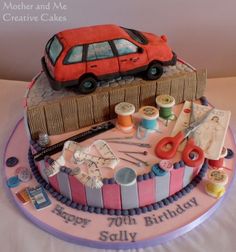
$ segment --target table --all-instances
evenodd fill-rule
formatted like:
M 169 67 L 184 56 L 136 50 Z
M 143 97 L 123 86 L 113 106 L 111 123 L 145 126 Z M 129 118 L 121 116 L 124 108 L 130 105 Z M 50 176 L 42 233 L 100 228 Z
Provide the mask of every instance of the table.
M 0 231 L 1 235 L 0 237 L 1 251 L 11 252 L 12 251 L 26 252 L 30 251 L 39 252 L 45 251 L 56 252 L 66 251 L 67 252 L 77 251 L 84 252 L 90 251 L 95 252 L 100 252 L 101 250 L 84 247 L 68 243 L 53 236 L 41 230 L 24 217 L 15 206 L 13 202 L 8 198 L 3 184 L 2 173 L 1 171 L 0 176 Z M 222 205 L 209 219 L 190 232 L 167 243 L 151 248 L 140 249 L 137 251 L 146 251 L 150 252 L 159 251 L 173 251 L 177 252 L 190 251 L 212 251 L 216 252 L 221 251 L 235 251 L 236 241 L 235 237 L 236 233 L 236 202 L 235 198 L 236 190 L 236 185 L 233 185 L 231 192 L 227 196 Z M 0 80 L 0 113 L 1 117 L 0 126 L 0 154 L 3 158 L 4 147 L 16 123 L 23 115 L 23 97 L 26 90 L 27 82 L 7 80 Z M 230 77 L 226 78 L 208 79 L 207 88 L 205 94 L 209 101 L 212 101 L 213 105 L 220 109 L 231 110 L 232 114 L 230 124 L 232 129 L 236 131 L 236 77 Z

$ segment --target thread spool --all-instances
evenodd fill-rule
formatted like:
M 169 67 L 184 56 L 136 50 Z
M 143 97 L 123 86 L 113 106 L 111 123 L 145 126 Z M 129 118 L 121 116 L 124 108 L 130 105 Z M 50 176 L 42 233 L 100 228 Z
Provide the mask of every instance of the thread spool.
M 139 124 L 136 135 L 138 139 L 144 139 L 147 135 L 149 133 L 158 131 L 158 127 L 159 128 L 157 120 L 159 116 L 159 110 L 156 108 L 152 106 L 145 106 L 141 108 L 140 109 L 138 113 L 141 118 L 141 122 Z M 145 131 L 143 136 L 141 136 L 141 130 Z
M 169 95 L 160 95 L 156 97 L 156 103 L 159 108 L 159 116 L 164 119 L 167 120 L 175 120 L 176 118 L 176 117 L 173 112 L 172 109 L 173 108 L 175 104 L 175 98 Z
M 215 198 L 220 198 L 225 192 L 225 187 L 224 187 L 228 182 L 228 176 L 224 170 L 222 169 L 218 169 L 220 170 L 213 170 L 209 171 L 207 179 L 208 179 L 205 186 L 205 190 L 207 194 Z
M 125 102 L 121 102 L 115 106 L 115 113 L 117 114 L 117 118 L 116 127 L 122 131 L 127 133 L 133 130 L 134 126 L 132 118 L 132 114 L 133 115 L 135 111 L 135 107 L 133 104 Z
M 219 169 L 219 168 L 223 167 L 224 159 L 226 157 L 227 153 L 227 149 L 224 147 L 223 147 L 220 157 L 218 160 L 208 160 L 208 164 L 209 164 L 211 168 L 215 169 Z

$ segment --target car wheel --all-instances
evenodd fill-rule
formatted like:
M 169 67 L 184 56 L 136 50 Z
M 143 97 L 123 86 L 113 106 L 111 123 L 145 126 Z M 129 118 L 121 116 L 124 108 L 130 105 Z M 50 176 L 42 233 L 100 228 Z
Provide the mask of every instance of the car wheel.
M 146 75 L 149 80 L 154 80 L 160 78 L 163 73 L 163 68 L 161 64 L 157 63 L 154 63 L 150 65 L 147 70 Z
M 76 87 L 76 91 L 83 94 L 87 94 L 91 93 L 95 91 L 97 87 L 97 82 L 95 78 L 91 77 L 86 77 L 79 81 L 78 87 L 77 85 Z

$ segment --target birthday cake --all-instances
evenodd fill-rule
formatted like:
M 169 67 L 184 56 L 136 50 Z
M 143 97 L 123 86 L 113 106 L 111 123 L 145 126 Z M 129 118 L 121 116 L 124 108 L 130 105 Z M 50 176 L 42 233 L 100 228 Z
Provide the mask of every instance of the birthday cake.
M 230 112 L 211 109 L 203 95 L 206 83 L 206 72 L 197 70 L 176 55 L 167 44 L 167 37 L 163 35 L 159 37 L 152 34 L 112 25 L 104 25 L 64 31 L 53 36 L 46 45 L 45 54 L 42 60 L 43 71 L 37 75 L 29 85 L 24 100 L 24 124 L 30 146 L 28 153 L 28 162 L 30 169 L 19 168 L 16 176 L 9 178 L 7 183 L 10 188 L 17 187 L 22 181 L 27 183 L 31 178 L 31 173 L 38 184 L 36 187 L 27 187 L 16 193 L 16 198 L 24 204 L 31 201 L 36 210 L 50 207 L 52 200 L 58 205 L 52 212 L 59 214 L 63 207 L 58 204 L 89 214 L 118 216 L 133 216 L 155 211 L 177 201 L 194 190 L 202 180 L 209 167 L 215 170 L 209 174 L 205 190 L 211 197 L 220 198 L 224 193 L 228 178 L 224 170 L 217 170 L 223 167 L 224 158 L 230 158 L 232 152 L 224 144 L 230 116 Z M 6 164 L 10 167 L 17 166 L 17 161 L 13 158 L 8 158 Z M 209 140 L 203 134 L 206 130 L 210 132 L 215 131 L 215 135 L 209 133 Z M 193 196 L 190 205 L 198 204 Z

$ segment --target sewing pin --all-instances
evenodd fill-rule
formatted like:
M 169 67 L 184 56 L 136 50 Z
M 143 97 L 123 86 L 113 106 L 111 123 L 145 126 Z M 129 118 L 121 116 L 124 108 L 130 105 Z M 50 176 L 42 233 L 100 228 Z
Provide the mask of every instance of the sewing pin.
M 124 154 L 126 155 L 141 163 L 145 165 L 145 166 L 149 166 L 149 163 L 135 157 L 127 153 Z
M 135 165 L 139 167 L 142 167 L 143 165 L 143 163 L 141 162 L 137 162 L 137 163 L 127 159 L 119 157 L 119 159 L 120 159 L 124 161 L 128 162 Z
M 134 151 L 120 151 L 118 152 L 125 153 L 138 154 L 144 155 L 144 156 L 148 155 L 148 152 L 146 151 L 140 152 L 136 151 L 138 152 Z
M 130 145 L 134 145 L 140 147 L 147 148 L 151 148 L 151 145 L 149 144 L 144 143 L 130 142 L 120 141 L 116 140 L 118 141 L 114 140 L 107 140 L 107 142 L 121 144 Z

